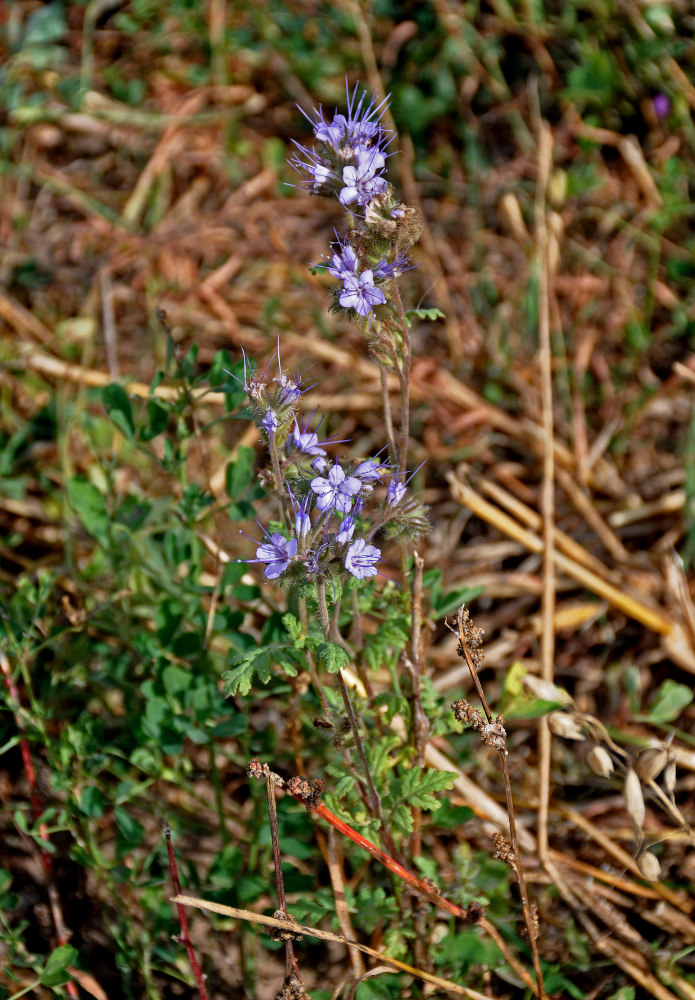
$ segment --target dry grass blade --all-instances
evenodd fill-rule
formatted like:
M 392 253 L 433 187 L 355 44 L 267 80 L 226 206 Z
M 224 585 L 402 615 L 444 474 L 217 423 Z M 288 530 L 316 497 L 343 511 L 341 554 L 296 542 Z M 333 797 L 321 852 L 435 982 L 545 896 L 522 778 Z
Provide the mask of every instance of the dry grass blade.
M 361 952 L 399 971 L 405 972 L 422 981 L 452 993 L 465 997 L 469 1000 L 490 1000 L 485 995 L 406 964 L 362 944 L 347 939 L 340 935 L 299 924 L 216 903 L 184 895 L 179 895 L 170 899 L 174 904 L 186 905 L 233 918 L 268 927 L 282 929 L 355 948 Z

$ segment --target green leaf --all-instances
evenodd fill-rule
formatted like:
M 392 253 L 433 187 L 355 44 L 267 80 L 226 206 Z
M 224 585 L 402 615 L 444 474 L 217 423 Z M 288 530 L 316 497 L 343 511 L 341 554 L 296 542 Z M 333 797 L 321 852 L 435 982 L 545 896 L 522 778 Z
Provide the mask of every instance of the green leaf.
M 68 500 L 73 509 L 88 532 L 103 544 L 108 540 L 109 518 L 106 510 L 105 499 L 96 487 L 83 476 L 74 476 L 68 482 L 67 486 Z
M 438 620 L 455 612 L 462 605 L 467 605 L 475 598 L 484 592 L 484 587 L 463 587 L 438 597 L 433 602 L 433 610 Z
M 224 682 L 223 693 L 224 697 L 230 697 L 238 694 L 245 695 L 249 693 L 253 681 L 256 674 L 262 684 L 267 684 L 271 676 L 271 652 L 269 648 L 255 648 L 236 655 L 232 661 L 232 668 L 221 675 Z
M 112 384 L 105 387 L 102 394 L 102 399 L 106 410 L 113 422 L 121 429 L 128 439 L 132 441 L 134 436 L 134 425 L 131 404 L 127 394 L 122 386 L 118 384 Z
M 296 647 L 300 649 L 304 648 L 306 640 L 301 623 L 295 616 L 288 612 L 282 616 L 282 622 Z
M 679 717 L 682 712 L 693 700 L 693 690 L 688 686 L 681 684 L 669 679 L 662 683 L 657 693 L 656 698 L 649 710 L 647 717 L 650 722 L 662 724 L 673 722 Z
M 347 774 L 341 777 L 333 790 L 333 795 L 337 798 L 344 796 L 354 788 L 356 783 L 356 779 L 353 775 Z
M 144 837 L 144 827 L 121 806 L 117 804 L 114 808 L 116 822 L 119 832 L 129 847 L 134 847 L 139 845 L 142 841 Z
M 80 797 L 80 809 L 88 816 L 92 818 L 99 818 L 104 814 L 105 800 L 103 794 L 97 786 L 88 786 L 84 788 Z
M 456 778 L 456 773 L 416 767 L 409 769 L 396 783 L 398 800 L 406 802 L 411 807 L 418 807 L 429 811 L 437 808 L 439 802 L 433 793 L 438 792 L 451 788 Z
M 67 32 L 67 24 L 62 2 L 57 1 L 44 5 L 33 11 L 27 19 L 24 34 L 21 42 L 22 48 L 34 45 L 44 45 L 60 41 Z
M 167 409 L 154 399 L 148 399 L 147 404 L 147 412 L 148 422 L 146 427 L 142 428 L 140 435 L 141 441 L 149 441 L 167 429 L 169 420 L 169 413 Z
M 549 700 L 532 694 L 523 684 L 523 679 L 528 673 L 527 669 L 523 663 L 516 661 L 506 673 L 504 683 L 502 695 L 502 713 L 505 718 L 535 718 L 543 716 L 557 709 L 566 707 L 568 701 L 559 688 L 557 700 Z
M 238 450 L 236 460 L 227 464 L 226 475 L 226 490 L 231 499 L 238 499 L 241 495 L 250 485 L 254 478 L 254 471 L 255 453 L 254 449 L 241 445 Z
M 40 977 L 40 982 L 47 987 L 59 986 L 68 982 L 71 978 L 66 968 L 75 964 L 78 956 L 77 950 L 69 944 L 64 944 L 54 949 L 48 958 Z
M 405 313 L 408 319 L 412 317 L 423 320 L 433 321 L 446 318 L 445 314 L 442 311 L 435 307 L 436 308 L 420 308 L 409 310 Z
M 348 666 L 351 661 L 351 657 L 343 647 L 337 643 L 329 642 L 323 642 L 318 645 L 317 650 L 317 657 L 320 664 L 330 673 L 336 674 L 341 670 Z

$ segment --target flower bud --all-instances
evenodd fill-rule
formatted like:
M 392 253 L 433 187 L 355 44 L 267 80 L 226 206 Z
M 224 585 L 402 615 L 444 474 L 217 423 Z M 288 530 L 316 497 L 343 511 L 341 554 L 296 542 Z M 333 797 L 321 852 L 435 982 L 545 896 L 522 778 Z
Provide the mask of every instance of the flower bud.
M 603 747 L 599 746 L 594 746 L 587 756 L 587 762 L 590 768 L 597 774 L 602 777 L 606 778 L 610 776 L 614 770 L 613 760 L 607 750 Z
M 637 773 L 631 766 L 627 772 L 624 791 L 627 810 L 631 818 L 636 829 L 641 830 L 644 824 L 646 814 L 644 798 L 640 781 Z
M 636 757 L 635 764 L 635 768 L 641 781 L 646 783 L 654 779 L 663 770 L 667 763 L 668 759 L 667 751 L 662 747 L 651 747 L 640 750 Z
M 572 740 L 582 741 L 587 738 L 582 731 L 580 722 L 576 717 L 569 713 L 560 711 L 552 712 L 548 717 L 548 724 L 550 729 L 553 734 L 562 738 Z
M 656 882 L 660 879 L 661 871 L 660 864 L 655 854 L 647 850 L 643 850 L 637 858 L 637 864 L 642 877 L 651 882 Z

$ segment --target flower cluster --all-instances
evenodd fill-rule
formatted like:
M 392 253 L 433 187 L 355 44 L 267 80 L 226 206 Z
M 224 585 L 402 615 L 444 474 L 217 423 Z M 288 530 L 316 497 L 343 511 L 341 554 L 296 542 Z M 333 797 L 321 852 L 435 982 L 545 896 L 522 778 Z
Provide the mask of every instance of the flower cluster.
M 304 183 L 314 194 L 337 197 L 348 213 L 348 233 L 333 244 L 334 252 L 327 263 L 319 264 L 343 284 L 336 294 L 336 308 L 346 312 L 359 323 L 366 320 L 366 326 L 371 332 L 373 319 L 388 327 L 388 312 L 375 310 L 388 304 L 390 287 L 394 279 L 413 266 L 406 251 L 419 239 L 421 228 L 416 211 L 398 203 L 385 176 L 387 149 L 393 138 L 392 131 L 384 127 L 383 118 L 388 108 L 388 99 L 379 102 L 375 95 L 368 102 L 364 93 L 358 98 L 356 89 L 347 93 L 348 116 L 336 112 L 329 123 L 320 108 L 314 110 L 313 118 L 306 116 L 312 125 L 316 141 L 315 148 L 299 145 L 291 163 L 304 177 Z
M 266 579 L 274 580 L 287 574 L 287 579 L 335 578 L 345 572 L 360 580 L 376 575 L 382 551 L 372 542 L 379 531 L 387 537 L 419 537 L 428 527 L 424 508 L 408 492 L 406 480 L 378 456 L 343 464 L 329 458 L 326 447 L 340 442 L 319 439 L 319 434 L 306 423 L 300 425 L 296 415 L 297 398 L 288 403 L 290 413 L 277 417 L 282 411 L 276 397 L 292 379 L 280 372 L 279 377 L 269 378 L 267 367 L 263 377 L 252 375 L 245 383 L 256 421 L 266 432 L 271 458 L 271 471 L 265 472 L 265 479 L 283 500 L 284 522 L 271 532 L 259 525 L 265 537 L 257 546 L 255 558 L 247 562 L 263 564 Z M 269 414 L 274 416 L 272 427 Z

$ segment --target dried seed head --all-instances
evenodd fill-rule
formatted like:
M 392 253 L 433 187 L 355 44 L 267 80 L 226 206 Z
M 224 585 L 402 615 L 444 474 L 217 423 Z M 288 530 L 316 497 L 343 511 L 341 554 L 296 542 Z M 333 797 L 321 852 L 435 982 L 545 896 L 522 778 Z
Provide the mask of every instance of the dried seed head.
M 487 721 L 479 710 L 474 708 L 464 699 L 456 699 L 450 706 L 457 720 L 465 724 L 470 725 L 479 732 Z
M 674 794 L 676 783 L 676 763 L 675 758 L 671 758 L 668 762 L 664 771 L 663 782 L 667 794 L 672 795 Z
M 481 739 L 482 743 L 500 751 L 506 751 L 506 739 L 507 735 L 504 726 L 504 719 L 500 714 L 496 719 L 489 723 L 485 723 L 481 731 Z
M 574 701 L 569 694 L 555 685 L 551 682 L 531 674 L 526 674 L 523 678 L 522 682 L 525 688 L 534 696 L 544 701 L 565 706 L 571 705 Z
M 247 773 L 250 777 L 259 779 L 267 776 L 271 773 L 268 764 L 266 763 L 261 764 L 258 758 L 253 758 L 249 763 L 247 767 Z
M 501 860 L 511 867 L 514 868 L 515 859 L 514 852 L 511 844 L 506 840 L 502 834 L 495 832 L 492 836 L 492 841 L 494 849 L 493 854 L 494 858 Z
M 560 711 L 556 711 L 551 713 L 548 717 L 548 724 L 550 729 L 553 734 L 562 738 L 572 740 L 582 741 L 587 738 L 582 731 L 580 720 L 572 714 Z
M 602 777 L 606 778 L 610 776 L 614 769 L 613 761 L 607 750 L 603 747 L 599 746 L 594 746 L 587 756 L 587 762 L 590 768 L 597 774 Z
M 482 644 L 484 632 L 482 628 L 475 626 L 470 618 L 468 611 L 463 604 L 457 614 L 456 628 L 451 630 L 460 637 L 457 652 L 461 658 L 465 658 L 465 652 L 467 651 L 471 662 L 477 671 L 481 667 L 483 656 Z
M 625 783 L 624 792 L 626 807 L 636 829 L 640 831 L 643 827 L 645 819 L 645 802 L 639 777 L 634 768 L 630 767 L 627 772 Z
M 643 850 L 637 858 L 637 864 L 642 877 L 651 882 L 655 882 L 660 879 L 661 871 L 660 864 L 656 856 L 651 852 L 647 850 Z
M 270 927 L 268 930 L 270 937 L 277 941 L 286 941 L 290 940 L 299 941 L 303 940 L 302 934 L 298 931 L 277 927 Z M 272 914 L 275 919 L 287 921 L 298 928 L 301 926 L 294 916 L 279 908 Z
M 301 981 L 293 972 L 291 975 L 286 978 L 282 987 L 273 1000 L 310 1000 L 309 995 L 307 994 Z
M 646 783 L 654 779 L 663 770 L 667 763 L 668 759 L 668 752 L 662 747 L 650 747 L 639 751 L 636 757 L 635 764 L 635 768 L 641 781 Z

